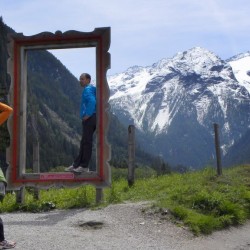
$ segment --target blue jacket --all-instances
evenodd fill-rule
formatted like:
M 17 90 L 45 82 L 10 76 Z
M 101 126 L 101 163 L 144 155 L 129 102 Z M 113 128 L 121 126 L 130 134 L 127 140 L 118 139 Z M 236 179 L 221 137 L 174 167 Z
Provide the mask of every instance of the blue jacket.
M 80 110 L 80 117 L 82 118 L 86 115 L 90 116 L 95 113 L 96 113 L 96 87 L 92 85 L 88 85 L 83 89 L 82 96 Z

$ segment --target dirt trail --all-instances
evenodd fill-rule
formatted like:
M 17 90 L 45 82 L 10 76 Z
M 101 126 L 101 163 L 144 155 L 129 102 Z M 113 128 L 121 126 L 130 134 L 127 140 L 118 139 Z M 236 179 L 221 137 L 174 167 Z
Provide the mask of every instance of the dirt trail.
M 157 217 L 143 214 L 140 210 L 148 205 L 145 203 L 126 203 L 124 204 L 111 205 L 105 208 L 93 211 L 80 209 L 66 210 L 57 210 L 49 212 L 39 213 L 13 213 L 1 215 L 5 226 L 5 234 L 7 239 L 12 239 L 17 241 L 17 245 L 15 249 L 26 250 L 59 250 L 70 249 L 79 250 L 83 249 L 110 250 L 122 250 L 141 249 L 146 250 L 150 249 L 155 250 L 215 250 L 250 250 L 250 221 L 243 226 L 235 227 L 221 231 L 216 232 L 208 236 L 195 237 L 186 229 L 175 225 L 168 220 L 161 220 Z

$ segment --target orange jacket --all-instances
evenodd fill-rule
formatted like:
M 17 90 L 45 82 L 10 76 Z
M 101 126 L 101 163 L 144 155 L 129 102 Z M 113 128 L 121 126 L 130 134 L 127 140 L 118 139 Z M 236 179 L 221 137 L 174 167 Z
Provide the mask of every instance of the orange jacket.
M 7 105 L 0 102 L 0 125 L 1 125 L 7 120 L 11 113 L 12 113 L 13 109 Z

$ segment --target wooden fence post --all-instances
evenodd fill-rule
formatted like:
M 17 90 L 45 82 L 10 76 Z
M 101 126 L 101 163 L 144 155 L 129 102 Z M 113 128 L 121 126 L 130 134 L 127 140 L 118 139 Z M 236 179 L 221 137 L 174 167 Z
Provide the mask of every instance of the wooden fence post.
M 36 138 L 35 141 L 33 143 L 33 171 L 36 173 L 40 173 L 40 163 L 39 146 L 39 142 Z M 35 187 L 34 190 L 34 198 L 37 200 L 41 199 L 40 198 L 40 192 L 38 187 Z
M 215 123 L 214 124 L 215 140 L 216 157 L 217 159 L 217 173 L 218 175 L 222 175 L 221 157 L 220 148 L 219 132 L 219 125 Z
M 25 200 L 25 187 L 21 187 L 20 190 L 16 191 L 16 202 L 19 204 L 23 204 Z
M 133 186 L 134 182 L 135 164 L 135 126 L 133 125 L 129 125 L 128 130 L 128 184 L 129 186 Z
M 33 134 L 33 172 L 38 173 L 40 173 L 40 154 L 39 152 L 40 148 L 39 141 L 39 137 L 37 127 L 37 123 L 36 118 L 34 114 L 34 112 L 31 117 L 32 128 Z M 34 189 L 34 198 L 38 200 L 40 199 L 40 194 L 39 189 L 40 188 L 36 187 Z
M 102 202 L 103 200 L 103 188 L 96 187 L 96 204 L 98 204 Z

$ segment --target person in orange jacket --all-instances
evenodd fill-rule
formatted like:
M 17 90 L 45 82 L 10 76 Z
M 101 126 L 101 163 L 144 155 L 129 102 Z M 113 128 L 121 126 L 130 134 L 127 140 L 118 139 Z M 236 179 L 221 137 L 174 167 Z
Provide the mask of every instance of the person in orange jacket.
M 2 219 L 0 217 L 0 249 L 7 249 L 14 248 L 16 246 L 16 242 L 12 241 L 9 241 L 5 240 L 4 232 L 4 228 Z M 13 111 L 13 109 L 7 105 L 3 103 L 0 102 L 0 125 L 1 125 L 6 121 Z
M 3 103 L 0 102 L 0 125 L 1 125 L 6 121 L 13 111 L 13 109 L 7 105 Z

